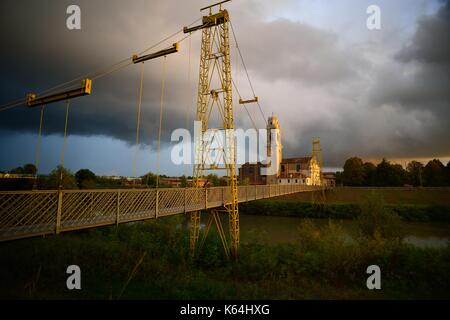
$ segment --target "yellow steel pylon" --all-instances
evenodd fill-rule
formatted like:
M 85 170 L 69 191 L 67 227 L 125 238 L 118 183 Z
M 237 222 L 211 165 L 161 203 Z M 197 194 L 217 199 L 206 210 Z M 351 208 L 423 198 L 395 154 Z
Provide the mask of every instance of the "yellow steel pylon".
M 324 206 L 326 199 L 325 190 L 325 186 L 323 176 L 323 162 L 321 145 L 320 138 L 316 137 L 312 139 L 312 151 L 311 156 L 317 163 L 320 169 L 319 177 L 319 181 L 315 181 L 314 185 L 318 185 L 321 187 L 320 192 L 318 197 L 315 196 L 315 191 L 311 192 L 312 198 L 312 204 L 315 205 Z M 315 176 L 314 179 L 316 179 Z
M 236 171 L 236 147 L 234 135 L 234 116 L 232 94 L 231 63 L 230 58 L 229 27 L 229 15 L 227 10 L 223 10 L 220 2 L 219 12 L 213 14 L 212 9 L 215 5 L 205 8 L 209 10 L 209 15 L 203 17 L 201 25 L 184 29 L 185 34 L 202 28 L 202 36 L 196 120 L 201 122 L 200 133 L 196 135 L 195 148 L 196 161 L 193 172 L 194 181 L 194 187 L 202 188 L 206 170 L 226 170 L 226 174 L 229 191 L 224 200 L 224 206 L 229 218 L 230 242 L 229 249 L 233 258 L 237 259 L 239 246 L 239 228 L 238 191 Z M 225 132 L 223 143 L 219 148 L 224 157 L 211 158 L 207 164 L 206 158 L 213 149 L 211 145 L 202 140 L 203 135 L 210 129 Z M 191 212 L 190 245 L 191 254 L 195 254 L 200 232 L 200 211 Z M 222 226 L 217 225 L 221 238 L 224 237 Z M 213 125 L 213 114 L 217 114 L 219 120 Z

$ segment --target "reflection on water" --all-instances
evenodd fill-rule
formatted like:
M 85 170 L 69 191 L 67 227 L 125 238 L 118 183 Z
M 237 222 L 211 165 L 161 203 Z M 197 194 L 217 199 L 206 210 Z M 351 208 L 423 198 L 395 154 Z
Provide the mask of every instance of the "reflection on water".
M 256 239 L 273 243 L 278 243 L 295 242 L 298 238 L 298 229 L 304 219 L 299 218 L 284 217 L 241 215 L 240 220 L 241 242 L 252 242 Z M 447 246 L 450 239 L 450 224 L 440 223 L 418 222 L 403 222 L 402 225 L 405 231 L 406 235 L 404 242 L 410 244 L 420 247 L 430 247 L 439 248 Z M 357 228 L 356 221 L 348 220 L 331 220 L 334 222 L 338 222 L 350 236 L 357 234 Z M 329 223 L 327 219 L 312 219 L 317 226 L 323 226 Z M 227 224 L 224 218 L 224 228 Z

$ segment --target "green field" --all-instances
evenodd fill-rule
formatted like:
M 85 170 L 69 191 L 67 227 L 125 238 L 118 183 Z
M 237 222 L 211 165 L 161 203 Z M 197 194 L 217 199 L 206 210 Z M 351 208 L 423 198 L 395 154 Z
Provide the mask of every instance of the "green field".
M 326 203 L 359 203 L 366 197 L 372 193 L 376 193 L 382 196 L 384 200 L 387 204 L 414 205 L 450 205 L 450 188 L 360 188 L 338 187 L 326 192 Z M 300 202 L 311 202 L 312 197 L 311 193 L 298 193 L 277 198 L 280 200 L 286 200 Z M 314 198 L 318 199 L 320 195 L 316 194 Z

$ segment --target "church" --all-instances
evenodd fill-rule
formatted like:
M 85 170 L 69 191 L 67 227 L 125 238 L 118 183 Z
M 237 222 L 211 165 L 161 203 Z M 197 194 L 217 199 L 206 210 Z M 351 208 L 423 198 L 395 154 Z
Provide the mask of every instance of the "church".
M 257 185 L 276 184 L 287 185 L 291 184 L 300 185 L 321 185 L 321 162 L 315 152 L 310 156 L 283 159 L 282 155 L 281 130 L 278 118 L 272 115 L 268 120 L 267 128 L 268 134 L 267 153 L 273 162 L 272 165 L 275 165 L 275 170 L 276 174 L 272 175 L 263 175 L 262 169 L 266 167 L 263 163 L 244 163 L 239 170 L 239 179 L 241 185 Z M 278 129 L 276 135 L 272 136 L 270 133 L 272 129 Z

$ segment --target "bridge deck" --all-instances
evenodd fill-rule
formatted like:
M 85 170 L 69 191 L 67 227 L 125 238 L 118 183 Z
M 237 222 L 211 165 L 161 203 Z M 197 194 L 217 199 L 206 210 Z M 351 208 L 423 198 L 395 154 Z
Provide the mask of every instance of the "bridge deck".
M 145 189 L 110 189 L 88 190 L 36 191 L 14 191 L 0 192 L 0 241 L 10 240 L 45 235 L 142 220 L 153 219 L 166 216 L 219 207 L 230 203 L 229 187 L 215 187 L 206 189 L 194 188 Z M 264 185 L 260 186 L 239 186 L 238 195 L 239 202 L 244 202 L 301 192 L 308 192 L 320 189 L 316 186 L 286 185 Z

